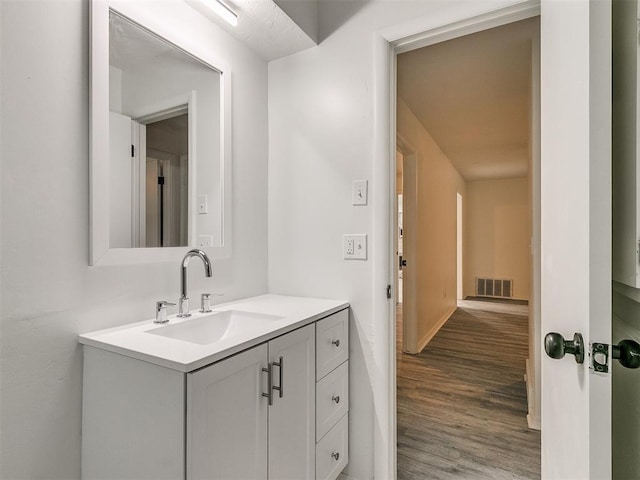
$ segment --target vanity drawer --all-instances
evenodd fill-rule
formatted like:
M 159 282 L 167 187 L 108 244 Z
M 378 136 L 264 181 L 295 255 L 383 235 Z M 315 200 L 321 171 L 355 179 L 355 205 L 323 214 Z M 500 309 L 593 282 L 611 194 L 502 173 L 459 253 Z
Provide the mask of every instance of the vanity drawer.
M 349 372 L 348 368 L 349 362 L 347 361 L 323 378 L 316 386 L 316 441 L 319 441 L 336 423 L 349 410 L 349 389 L 348 376 Z
M 335 480 L 348 463 L 348 414 L 345 414 L 339 421 L 316 446 L 316 480 Z
M 348 309 L 344 309 L 316 323 L 316 379 L 319 380 L 348 359 L 349 351 L 349 318 Z

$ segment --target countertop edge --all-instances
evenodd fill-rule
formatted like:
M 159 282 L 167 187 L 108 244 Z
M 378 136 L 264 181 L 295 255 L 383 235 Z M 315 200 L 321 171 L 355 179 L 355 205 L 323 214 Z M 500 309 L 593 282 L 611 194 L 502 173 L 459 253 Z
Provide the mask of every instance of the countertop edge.
M 184 373 L 189 373 L 225 359 L 239 353 L 322 319 L 350 307 L 349 301 L 336 300 L 338 304 L 330 308 L 304 318 L 285 326 L 231 346 L 223 350 L 216 352 L 189 363 L 182 363 L 115 345 L 95 339 L 84 334 L 77 336 L 80 344 L 136 359 Z

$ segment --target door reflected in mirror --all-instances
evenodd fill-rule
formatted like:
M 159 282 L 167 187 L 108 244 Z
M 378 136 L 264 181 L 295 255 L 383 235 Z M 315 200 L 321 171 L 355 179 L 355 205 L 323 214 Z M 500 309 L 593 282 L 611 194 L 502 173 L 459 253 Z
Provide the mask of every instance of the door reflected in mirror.
M 192 245 L 217 246 L 222 244 L 221 119 L 221 81 L 219 72 L 177 47 L 115 12 L 110 10 L 109 24 L 109 248 L 156 247 L 178 247 Z
M 188 113 L 146 124 L 146 166 L 145 199 L 146 203 L 145 238 L 141 240 L 141 245 L 146 247 L 185 246 L 188 241 L 187 221 L 188 215 Z

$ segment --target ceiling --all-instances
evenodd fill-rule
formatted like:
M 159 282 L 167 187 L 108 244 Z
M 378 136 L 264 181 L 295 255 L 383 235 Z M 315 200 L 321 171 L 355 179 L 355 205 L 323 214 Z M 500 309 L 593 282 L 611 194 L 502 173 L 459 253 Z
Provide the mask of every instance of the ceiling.
M 531 42 L 537 35 L 540 20 L 536 17 L 440 43 L 398 55 L 398 95 L 409 107 L 464 178 L 468 181 L 495 178 L 509 178 L 526 176 L 528 171 L 528 146 L 530 127 Z
M 171 44 L 116 13 L 110 12 L 109 19 L 109 65 L 124 71 L 132 71 L 138 69 L 144 70 L 147 65 L 164 62 L 174 68 L 182 67 L 210 72 L 210 68 Z
M 317 41 L 299 25 L 305 25 L 301 18 L 310 18 L 313 24 L 314 9 L 317 18 L 317 0 L 298 0 L 292 3 L 280 0 L 277 5 L 273 0 L 223 0 L 224 4 L 237 14 L 238 26 L 232 26 L 223 20 L 208 7 L 208 3 L 217 0 L 184 0 L 194 9 L 231 35 L 251 48 L 263 58 L 268 61 L 287 56 L 316 45 Z M 289 3 L 293 5 L 300 3 L 311 6 L 308 10 L 298 11 L 294 9 L 292 14 L 297 20 L 293 20 L 283 8 L 289 9 Z

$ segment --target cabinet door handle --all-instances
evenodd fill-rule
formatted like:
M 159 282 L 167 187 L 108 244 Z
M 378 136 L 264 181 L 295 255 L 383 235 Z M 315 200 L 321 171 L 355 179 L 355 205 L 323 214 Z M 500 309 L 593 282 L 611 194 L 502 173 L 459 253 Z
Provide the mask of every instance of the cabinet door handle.
M 261 371 L 267 373 L 267 380 L 268 384 L 267 389 L 267 393 L 262 393 L 262 397 L 266 397 L 268 400 L 268 404 L 270 407 L 273 403 L 272 388 L 273 388 L 272 373 L 273 364 L 269 362 L 267 368 L 262 367 Z
M 338 338 L 337 340 L 333 340 L 331 343 L 337 347 L 341 346 L 340 345 L 340 341 Z
M 340 396 L 338 395 L 336 396 L 332 396 L 332 401 L 333 401 L 337 404 L 339 404 L 340 400 Z
M 283 373 L 284 363 L 283 358 L 281 355 L 279 358 L 279 362 L 272 362 L 272 365 L 279 367 L 279 385 L 277 386 L 272 386 L 272 389 L 275 390 L 279 391 L 279 397 L 282 398 L 284 390 L 283 389 Z
M 339 452 L 333 452 L 331 455 L 331 457 L 335 459 L 337 461 L 339 460 L 340 456 Z

